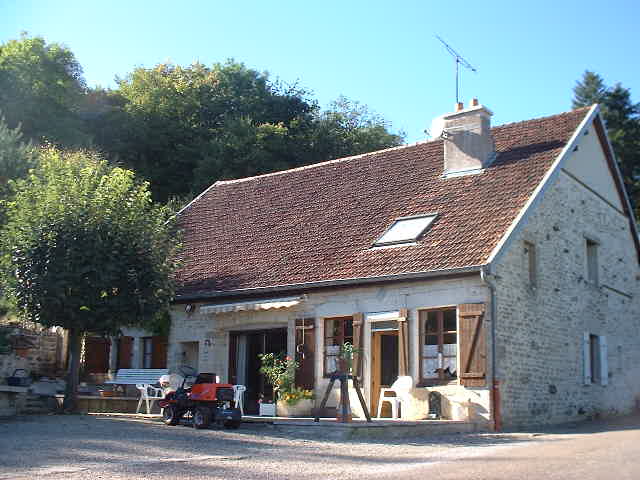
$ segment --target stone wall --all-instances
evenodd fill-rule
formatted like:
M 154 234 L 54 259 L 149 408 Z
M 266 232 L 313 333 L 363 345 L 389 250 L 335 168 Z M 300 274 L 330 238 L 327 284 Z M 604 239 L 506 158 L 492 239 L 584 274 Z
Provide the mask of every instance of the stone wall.
M 64 370 L 63 339 L 61 333 L 44 330 L 40 332 L 27 332 L 30 341 L 34 347 L 24 350 L 24 355 L 19 355 L 12 351 L 12 352 L 6 355 L 0 355 L 0 383 L 3 383 L 5 377 L 11 375 L 16 368 L 26 369 L 28 373 L 37 376 L 54 376 Z
M 628 220 L 617 206 L 606 201 L 568 172 L 562 171 L 506 252 L 499 260 L 494 271 L 497 288 L 497 378 L 501 380 L 502 414 L 505 426 L 566 421 L 590 415 L 628 412 L 634 407 L 640 388 L 640 309 L 638 257 L 633 243 Z M 606 336 L 608 345 L 608 385 L 584 384 L 583 338 L 585 332 Z M 598 242 L 598 285 L 588 281 L 586 261 L 586 238 Z M 536 284 L 530 285 L 528 256 L 525 252 L 525 241 L 535 245 L 537 267 Z

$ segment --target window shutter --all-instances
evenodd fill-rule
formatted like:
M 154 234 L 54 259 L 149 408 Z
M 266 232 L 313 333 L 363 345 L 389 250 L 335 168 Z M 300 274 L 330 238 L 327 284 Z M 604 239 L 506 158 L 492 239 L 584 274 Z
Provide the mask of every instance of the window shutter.
M 399 365 L 398 374 L 400 376 L 408 376 L 408 344 L 407 329 L 408 313 L 407 309 L 400 309 L 400 315 L 401 319 L 398 323 L 398 346 L 399 360 L 398 367 Z
M 311 318 L 297 318 L 295 322 L 296 353 L 295 357 L 300 367 L 296 370 L 295 377 L 295 382 L 296 386 L 307 389 L 313 389 L 315 385 L 315 319 Z
M 460 359 L 461 371 L 460 378 L 462 386 L 477 387 L 486 386 L 486 340 L 483 328 L 483 321 L 485 308 L 485 304 L 462 304 L 458 306 L 460 336 L 459 341 L 461 353 Z
M 359 377 L 361 376 L 361 354 L 360 350 L 362 347 L 362 337 L 364 318 L 364 313 L 357 313 L 353 315 L 353 345 L 356 352 L 353 359 L 352 366 L 352 375 Z
M 591 370 L 592 372 L 591 366 L 590 343 L 590 336 L 588 332 L 584 332 L 583 343 L 584 382 L 585 385 L 589 385 L 592 383 Z
M 608 352 L 606 336 L 599 336 L 598 339 L 599 346 L 600 368 L 600 377 L 601 385 L 605 386 L 608 385 Z
M 167 360 L 167 346 L 168 340 L 166 336 L 152 336 L 152 361 L 151 368 L 166 368 Z
M 131 368 L 132 361 L 133 341 L 133 337 L 128 336 L 124 336 L 119 338 L 118 343 L 118 352 L 117 369 L 127 369 Z

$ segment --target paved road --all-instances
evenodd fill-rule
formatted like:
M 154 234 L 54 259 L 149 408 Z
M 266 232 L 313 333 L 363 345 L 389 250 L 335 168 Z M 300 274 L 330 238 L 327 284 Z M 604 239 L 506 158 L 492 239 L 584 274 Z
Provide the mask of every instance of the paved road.
M 426 478 L 475 480 L 480 479 L 581 479 L 640 479 L 640 417 L 628 417 L 609 422 L 589 422 L 576 427 L 534 432 L 454 435 L 387 441 L 351 442 L 280 433 L 272 427 L 244 425 L 237 431 L 217 430 L 197 431 L 188 427 L 167 427 L 156 422 L 123 418 L 61 415 L 57 416 L 36 416 L 0 422 L 0 479 L 96 480 L 167 479 L 319 479 Z
M 640 480 L 640 418 L 627 418 L 606 422 L 592 422 L 569 429 L 565 428 L 552 430 L 533 436 L 538 440 L 512 448 L 496 448 L 477 455 L 465 456 L 463 452 L 452 453 L 451 459 L 406 469 L 401 478 L 410 480 L 415 479 L 436 478 L 440 480 L 462 479 L 469 480 L 489 479 L 494 480 L 540 479 L 549 480 L 599 480 L 603 479 L 628 480 Z

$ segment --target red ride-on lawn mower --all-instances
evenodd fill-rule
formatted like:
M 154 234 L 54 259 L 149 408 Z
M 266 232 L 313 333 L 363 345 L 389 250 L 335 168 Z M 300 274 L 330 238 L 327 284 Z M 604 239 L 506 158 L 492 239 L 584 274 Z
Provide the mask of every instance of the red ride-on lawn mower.
M 241 411 L 237 408 L 232 408 L 234 393 L 232 385 L 215 383 L 216 379 L 213 374 L 202 373 L 198 375 L 195 369 L 187 366 L 180 366 L 178 370 L 184 379 L 180 388 L 173 392 L 168 393 L 158 404 L 163 410 L 163 420 L 166 425 L 178 425 L 185 415 L 190 416 L 194 427 L 200 429 L 208 427 L 212 422 L 220 424 L 229 429 L 237 429 L 241 423 Z

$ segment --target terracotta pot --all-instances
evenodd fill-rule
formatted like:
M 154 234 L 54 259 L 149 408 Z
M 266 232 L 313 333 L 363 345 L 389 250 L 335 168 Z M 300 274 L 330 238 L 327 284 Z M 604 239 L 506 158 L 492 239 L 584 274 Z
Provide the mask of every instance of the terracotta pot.
M 314 401 L 311 399 L 301 399 L 295 404 L 291 405 L 280 399 L 277 403 L 277 416 L 284 417 L 308 417 L 312 415 L 314 405 Z
M 344 373 L 348 372 L 348 363 L 347 359 L 339 357 L 338 360 L 338 367 L 337 372 L 340 373 Z
M 18 348 L 14 348 L 14 353 L 18 356 L 25 358 L 27 357 L 30 349 L 28 348 L 20 347 L 16 347 Z

